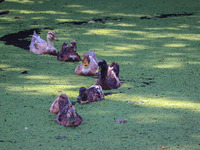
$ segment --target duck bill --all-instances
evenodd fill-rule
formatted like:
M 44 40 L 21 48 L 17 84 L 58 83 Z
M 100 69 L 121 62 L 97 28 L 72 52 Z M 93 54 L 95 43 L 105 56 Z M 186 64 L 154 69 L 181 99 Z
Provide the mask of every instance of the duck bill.
M 77 99 L 79 102 L 82 98 L 80 94 L 77 98 Z
M 102 68 L 98 67 L 95 73 L 98 74 L 100 74 L 98 73 L 102 70 L 100 69 Z
M 53 38 L 55 41 L 59 41 L 58 40 L 56 36 L 53 36 Z
M 88 66 L 89 64 L 88 60 L 86 59 L 85 58 L 83 62 L 84 66 Z

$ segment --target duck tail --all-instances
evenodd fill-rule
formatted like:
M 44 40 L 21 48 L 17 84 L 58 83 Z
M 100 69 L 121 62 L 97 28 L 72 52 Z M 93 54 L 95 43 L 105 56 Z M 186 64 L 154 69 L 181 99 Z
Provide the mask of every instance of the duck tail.
M 38 37 L 37 32 L 36 34 L 36 30 L 34 30 L 33 35 L 33 37 Z
M 97 60 L 96 55 L 94 51 L 90 51 L 88 52 L 89 56 L 92 56 L 97 63 Z
M 109 67 L 112 68 L 112 69 L 115 73 L 118 78 L 119 76 L 119 65 L 116 63 L 112 62 Z
M 35 42 L 35 41 L 37 38 L 38 37 L 35 30 L 34 31 L 32 37 L 31 42 L 29 46 L 29 49 L 34 46 Z
M 62 49 L 64 49 L 70 46 L 68 44 L 64 42 L 62 46 Z

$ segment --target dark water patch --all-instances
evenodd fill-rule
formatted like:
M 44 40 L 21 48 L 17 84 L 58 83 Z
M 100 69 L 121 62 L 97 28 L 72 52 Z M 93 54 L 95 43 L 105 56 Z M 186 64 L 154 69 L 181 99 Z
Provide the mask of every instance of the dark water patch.
M 145 81 L 143 81 L 141 87 L 146 87 L 147 86 L 155 83 L 155 81 L 152 81 L 155 79 L 151 77 L 146 77 L 148 78 L 141 78 Z
M 22 72 L 20 73 L 22 74 L 28 74 L 28 71 L 24 71 Z
M 156 82 L 152 81 L 146 82 L 147 81 L 143 82 L 142 83 L 141 87 L 147 87 L 145 86 L 150 85 Z
M 144 78 L 147 80 L 154 80 L 154 78 Z
M 2 142 L 3 144 L 3 142 L 16 143 L 16 141 L 6 140 L 0 140 L 0 142 Z
M 69 24 L 80 25 L 90 23 L 94 23 L 99 22 L 104 24 L 106 21 L 119 21 L 117 22 L 121 21 L 121 18 L 117 18 L 105 17 L 106 18 L 102 18 L 89 20 L 76 22 L 72 21 L 74 22 L 62 22 L 58 24 Z
M 80 25 L 88 23 L 88 21 L 82 21 L 78 22 L 66 22 L 60 23 L 58 24 L 63 24 L 67 23 L 76 25 Z
M 0 0 L 0 3 L 4 1 L 5 0 Z
M 58 140 L 64 140 L 68 137 L 64 136 L 56 136 L 55 138 Z
M 1 13 L 0 11 L 0 15 L 8 14 L 10 12 L 8 11 L 2 11 Z
M 128 79 L 128 80 L 120 78 L 120 82 L 122 83 L 129 82 L 136 82 L 136 80 L 132 79 Z
M 121 92 L 107 92 L 109 93 L 104 93 L 104 96 L 108 96 L 109 95 L 123 93 Z
M 4 41 L 6 45 L 11 45 L 27 50 L 29 50 L 29 47 L 31 40 L 27 40 L 26 38 L 28 38 L 33 35 L 34 30 L 38 33 L 42 32 L 41 31 L 40 29 L 32 29 L 28 30 L 24 30 L 16 33 L 8 34 L 0 38 L 0 41 Z
M 43 29 L 54 30 L 54 28 L 52 27 L 46 27 Z
M 194 14 L 192 13 L 183 13 L 181 14 L 163 14 L 156 16 L 150 16 L 152 17 L 144 16 L 140 17 L 140 19 L 149 19 L 158 18 L 162 18 L 175 17 L 180 17 L 187 16 L 191 16 Z

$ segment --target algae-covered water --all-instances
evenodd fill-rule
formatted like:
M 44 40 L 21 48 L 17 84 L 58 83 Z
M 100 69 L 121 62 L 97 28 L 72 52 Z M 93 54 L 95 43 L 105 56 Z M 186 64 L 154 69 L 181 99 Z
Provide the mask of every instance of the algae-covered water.
M 120 149 L 141 150 L 168 149 L 195 150 L 200 149 L 200 52 L 200 0 L 127 0 L 83 0 L 54 0 L 7 0 L 0 3 L 0 12 L 9 10 L 8 14 L 0 15 L 0 124 L 0 150 L 14 150 L 18 149 L 31 150 L 84 149 Z M 55 56 L 45 55 L 38 55 L 28 52 L 28 46 L 31 40 L 32 32 L 36 29 L 41 38 L 46 39 L 46 35 L 49 30 L 54 30 L 59 41 L 53 43 L 59 52 L 63 42 L 69 43 L 73 40 L 77 40 L 78 52 L 81 56 L 90 50 L 94 50 L 98 60 L 103 59 L 108 63 L 117 62 L 120 66 L 120 72 L 121 88 L 103 92 L 109 93 L 105 100 L 84 105 L 76 103 L 74 106 L 79 115 L 83 118 L 83 123 L 75 128 L 61 126 L 56 123 L 56 115 L 49 112 L 50 107 L 55 98 L 63 92 L 67 94 L 70 101 L 75 102 L 78 95 L 79 88 L 83 86 L 89 87 L 95 83 L 97 79 L 75 75 L 74 70 L 79 63 L 59 62 Z M 113 119 L 126 119 L 127 123 L 118 123 Z

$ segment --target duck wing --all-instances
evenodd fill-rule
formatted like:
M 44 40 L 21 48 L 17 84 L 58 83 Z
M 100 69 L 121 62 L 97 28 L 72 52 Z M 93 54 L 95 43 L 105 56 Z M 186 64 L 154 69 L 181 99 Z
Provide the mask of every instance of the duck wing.
M 116 63 L 112 62 L 109 66 L 109 68 L 113 70 L 117 77 L 119 78 L 119 65 Z
M 47 45 L 46 41 L 41 41 L 43 42 L 39 42 L 35 43 L 34 48 L 35 46 L 35 48 L 38 52 L 39 53 L 43 54 L 43 52 L 44 54 L 47 47 Z
M 68 50 L 66 52 L 66 60 L 64 61 L 71 61 L 72 62 L 76 61 L 80 61 L 81 59 L 79 55 L 75 52 Z
M 79 75 L 83 75 L 82 74 L 83 63 L 82 63 L 78 65 L 75 70 L 75 74 Z
M 41 37 L 37 35 L 35 31 L 34 31 L 31 42 L 29 46 L 30 51 L 37 54 L 41 54 L 42 53 L 39 51 L 44 51 L 45 50 L 47 46 L 47 42 L 41 38 L 39 38 Z
M 56 117 L 56 122 L 61 125 L 68 126 L 77 126 L 81 124 L 82 123 L 82 119 L 78 114 L 73 106 L 67 105 L 66 106 L 65 105 L 61 111 L 60 110 Z
M 105 82 L 111 87 L 113 88 L 111 89 L 116 89 L 120 87 L 120 82 L 119 78 L 113 69 L 114 68 L 111 68 L 109 67 L 107 75 L 106 80 Z
M 53 113 L 57 114 L 59 111 L 59 103 L 58 105 L 59 101 L 59 98 L 61 97 L 57 97 L 52 104 L 49 110 L 51 114 L 52 113 Z
M 102 87 L 99 85 L 95 85 L 91 86 L 91 87 L 87 89 L 88 95 L 88 101 L 91 102 L 98 101 L 104 99 L 104 95 L 102 91 Z
M 33 46 L 37 43 L 46 43 L 46 41 L 41 38 L 39 38 L 41 37 L 36 34 L 36 31 L 34 31 L 31 42 L 29 47 Z
M 96 71 L 98 67 L 98 65 L 95 59 L 94 59 L 94 57 L 91 56 L 89 56 L 90 59 L 90 63 L 89 65 L 91 72 L 94 75 L 96 74 Z M 97 58 L 95 57 L 95 58 Z
M 94 51 L 90 51 L 88 52 L 89 56 L 91 56 L 93 58 L 97 65 L 97 60 L 96 55 Z

